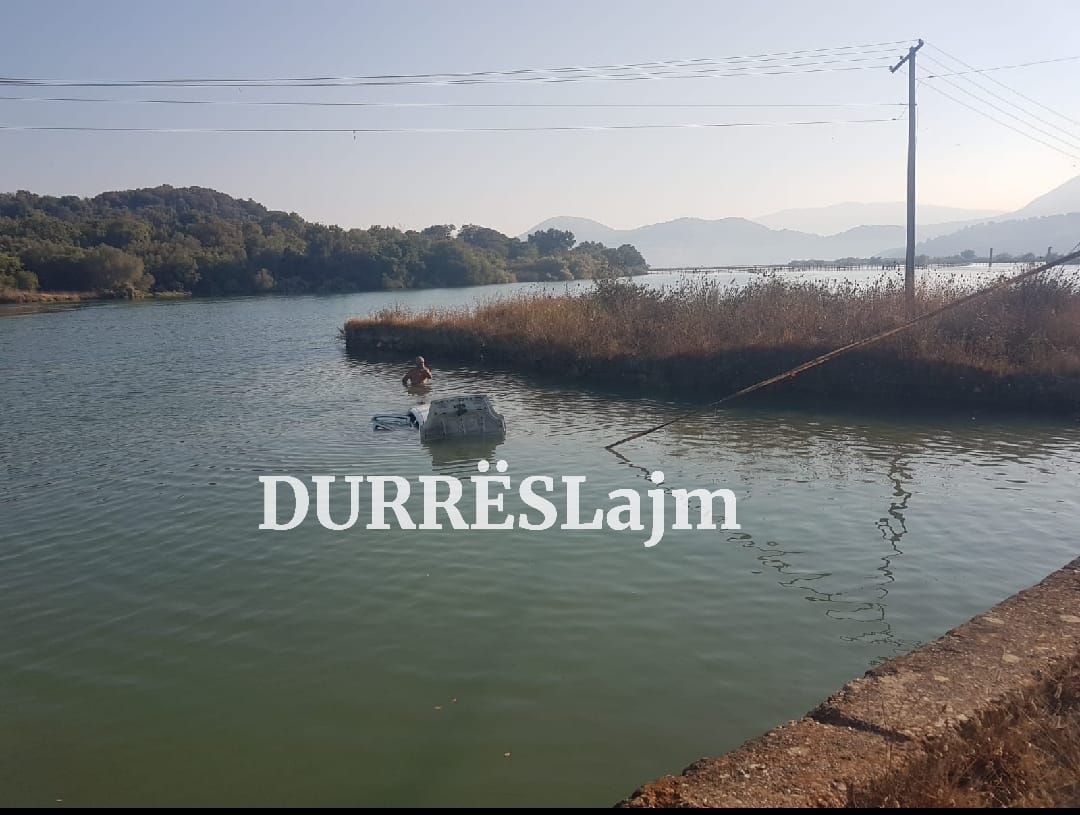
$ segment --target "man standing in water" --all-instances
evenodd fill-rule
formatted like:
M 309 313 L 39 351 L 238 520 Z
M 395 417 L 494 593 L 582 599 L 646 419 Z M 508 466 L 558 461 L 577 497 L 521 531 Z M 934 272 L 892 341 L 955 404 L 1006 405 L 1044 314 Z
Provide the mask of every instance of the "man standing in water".
M 427 368 L 424 358 L 418 356 L 415 361 L 415 365 L 406 372 L 402 379 L 402 384 L 409 387 L 426 384 L 431 381 L 432 377 L 431 371 Z

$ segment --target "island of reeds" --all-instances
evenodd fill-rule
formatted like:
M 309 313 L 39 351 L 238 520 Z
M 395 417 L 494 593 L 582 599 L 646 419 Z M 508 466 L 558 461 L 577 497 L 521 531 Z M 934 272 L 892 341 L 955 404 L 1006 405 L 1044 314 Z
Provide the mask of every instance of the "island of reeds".
M 631 386 L 640 391 L 680 390 L 700 398 L 717 399 L 843 345 L 907 321 L 902 284 L 893 279 L 832 284 L 797 281 L 775 275 L 738 288 L 700 281 L 661 289 L 619 279 L 604 279 L 577 293 L 512 296 L 467 308 L 414 311 L 392 308 L 348 321 L 342 331 L 348 352 L 359 357 L 424 355 L 430 364 L 465 362 L 526 372 L 547 373 L 595 383 Z M 847 354 L 762 392 L 764 398 L 886 402 L 904 406 L 911 400 L 1000 407 L 1080 416 L 1080 283 L 1075 275 L 1052 270 L 962 306 L 875 345 Z M 940 279 L 917 286 L 916 313 L 927 312 L 969 292 L 974 285 Z

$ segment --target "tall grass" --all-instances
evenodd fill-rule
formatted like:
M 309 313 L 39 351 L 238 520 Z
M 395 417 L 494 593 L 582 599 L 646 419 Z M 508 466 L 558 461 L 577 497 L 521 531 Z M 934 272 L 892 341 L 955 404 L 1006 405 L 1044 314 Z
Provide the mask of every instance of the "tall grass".
M 1075 807 L 1080 804 L 1080 670 L 1074 667 L 1044 692 L 1031 692 L 994 713 L 984 715 L 969 723 L 962 744 L 930 749 L 928 760 L 913 772 L 903 773 L 872 789 L 852 791 L 850 805 L 861 808 Z
M 377 327 L 426 329 L 437 353 L 439 337 L 450 334 L 480 338 L 484 346 L 533 359 L 552 354 L 593 364 L 617 359 L 656 364 L 675 357 L 725 357 L 754 349 L 799 349 L 807 352 L 828 350 L 903 323 L 907 319 L 902 284 L 886 278 L 868 283 L 826 284 L 765 278 L 740 288 L 695 281 L 663 290 L 620 280 L 599 280 L 592 288 L 577 294 L 506 297 L 468 308 L 411 311 L 395 307 L 347 323 L 345 335 Z M 937 317 L 880 344 L 900 357 L 973 367 L 998 374 L 1027 373 L 1080 376 L 1080 282 L 1076 274 L 1041 274 Z M 937 308 L 970 291 L 972 285 L 949 280 L 921 283 L 916 292 L 917 313 Z

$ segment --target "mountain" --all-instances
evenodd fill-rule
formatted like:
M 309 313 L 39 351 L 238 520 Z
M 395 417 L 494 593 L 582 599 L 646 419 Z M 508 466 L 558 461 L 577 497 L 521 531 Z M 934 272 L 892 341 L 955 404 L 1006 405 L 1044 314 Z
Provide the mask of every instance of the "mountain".
M 785 263 L 793 259 L 827 259 L 881 255 L 883 247 L 903 246 L 906 229 L 902 226 L 859 226 L 835 235 L 825 236 L 791 230 L 775 230 L 741 217 L 712 220 L 684 218 L 627 230 L 616 230 L 590 219 L 570 217 L 556 217 L 543 222 L 525 234 L 547 229 L 570 230 L 578 241 L 596 241 L 612 247 L 627 243 L 634 246 L 646 257 L 653 268 L 696 266 Z M 957 230 L 959 223 L 920 228 L 920 235 L 927 238 Z
M 1042 257 L 1050 246 L 1060 253 L 1067 251 L 1080 241 L 1080 176 L 1076 176 L 1032 201 L 1018 210 L 996 218 L 993 222 L 966 226 L 954 232 L 942 235 L 919 235 L 926 238 L 917 245 L 917 253 L 938 256 L 948 256 L 970 249 L 983 256 L 992 247 L 996 253 L 1023 254 L 1030 252 Z
M 906 203 L 902 202 L 864 203 L 850 202 L 814 208 L 790 209 L 757 217 L 753 221 L 775 229 L 789 229 L 822 235 L 833 235 L 860 225 L 906 225 Z M 925 204 L 917 207 L 917 223 L 922 226 L 983 220 L 1003 215 L 1003 211 L 987 209 L 968 209 Z
M 877 253 L 882 246 L 889 246 L 904 240 L 904 228 L 899 226 L 862 226 L 828 237 L 791 230 L 775 230 L 744 218 L 728 218 L 713 220 L 686 218 L 624 230 L 616 230 L 589 219 L 569 217 L 556 217 L 543 222 L 526 233 L 555 228 L 573 232 L 578 241 L 597 241 L 613 247 L 629 242 L 646 257 L 653 268 L 688 266 L 785 263 L 793 259 L 865 256 Z
M 612 247 L 629 242 L 645 256 L 653 268 L 695 266 L 786 263 L 794 259 L 835 259 L 847 257 L 903 257 L 906 237 L 903 203 L 856 204 L 848 203 L 828 207 L 783 211 L 755 220 L 734 217 L 715 220 L 683 218 L 621 231 L 586 218 L 557 217 L 546 221 L 524 234 L 551 228 L 571 231 L 579 241 L 596 241 Z M 919 208 L 917 253 L 948 257 L 970 248 L 980 254 L 992 248 L 998 253 L 1043 255 L 1049 245 L 1061 253 L 1080 241 L 1080 216 L 1074 219 L 1067 213 L 1080 213 L 1080 175 L 1011 213 L 925 205 Z M 825 229 L 858 217 L 866 217 L 865 224 L 827 235 L 783 226 L 798 223 Z
M 1080 176 L 1076 176 L 1045 194 L 1038 197 L 1021 209 L 1009 214 L 1009 219 L 1019 219 L 1080 212 Z
M 618 237 L 624 234 L 627 230 L 616 230 L 592 219 L 566 216 L 560 216 L 546 220 L 519 236 L 520 240 L 525 240 L 529 234 L 550 229 L 556 229 L 562 231 L 571 231 L 579 242 L 588 241 L 600 242 L 608 246 L 616 246 L 626 242 Z
M 917 253 L 938 257 L 957 255 L 970 248 L 982 257 L 992 248 L 995 254 L 1007 253 L 1017 255 L 1031 252 L 1038 256 L 1043 256 L 1048 248 L 1052 248 L 1059 254 L 1067 252 L 1080 241 L 1080 212 L 1034 218 L 1014 219 L 970 226 L 953 233 L 917 243 Z

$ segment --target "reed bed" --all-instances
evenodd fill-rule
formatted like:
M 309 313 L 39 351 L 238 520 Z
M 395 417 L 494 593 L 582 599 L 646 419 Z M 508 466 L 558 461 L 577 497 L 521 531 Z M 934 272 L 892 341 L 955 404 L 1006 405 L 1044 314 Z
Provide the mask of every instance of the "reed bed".
M 396 307 L 346 323 L 345 338 L 408 328 L 431 344 L 427 352 L 437 356 L 444 341 L 459 347 L 465 337 L 488 349 L 500 349 L 498 356 L 536 361 L 547 356 L 595 366 L 616 360 L 651 366 L 678 358 L 720 359 L 767 349 L 812 353 L 823 352 L 905 322 L 906 318 L 902 284 L 884 278 L 867 283 L 828 284 L 768 278 L 738 288 L 693 281 L 663 290 L 621 280 L 603 280 L 582 293 L 504 297 L 467 308 L 412 311 Z M 902 359 L 962 366 L 1001 375 L 1024 373 L 1068 377 L 1080 376 L 1080 281 L 1076 275 L 1048 272 L 959 307 L 877 346 Z M 917 314 L 937 308 L 972 290 L 973 284 L 953 279 L 920 283 L 916 292 Z

